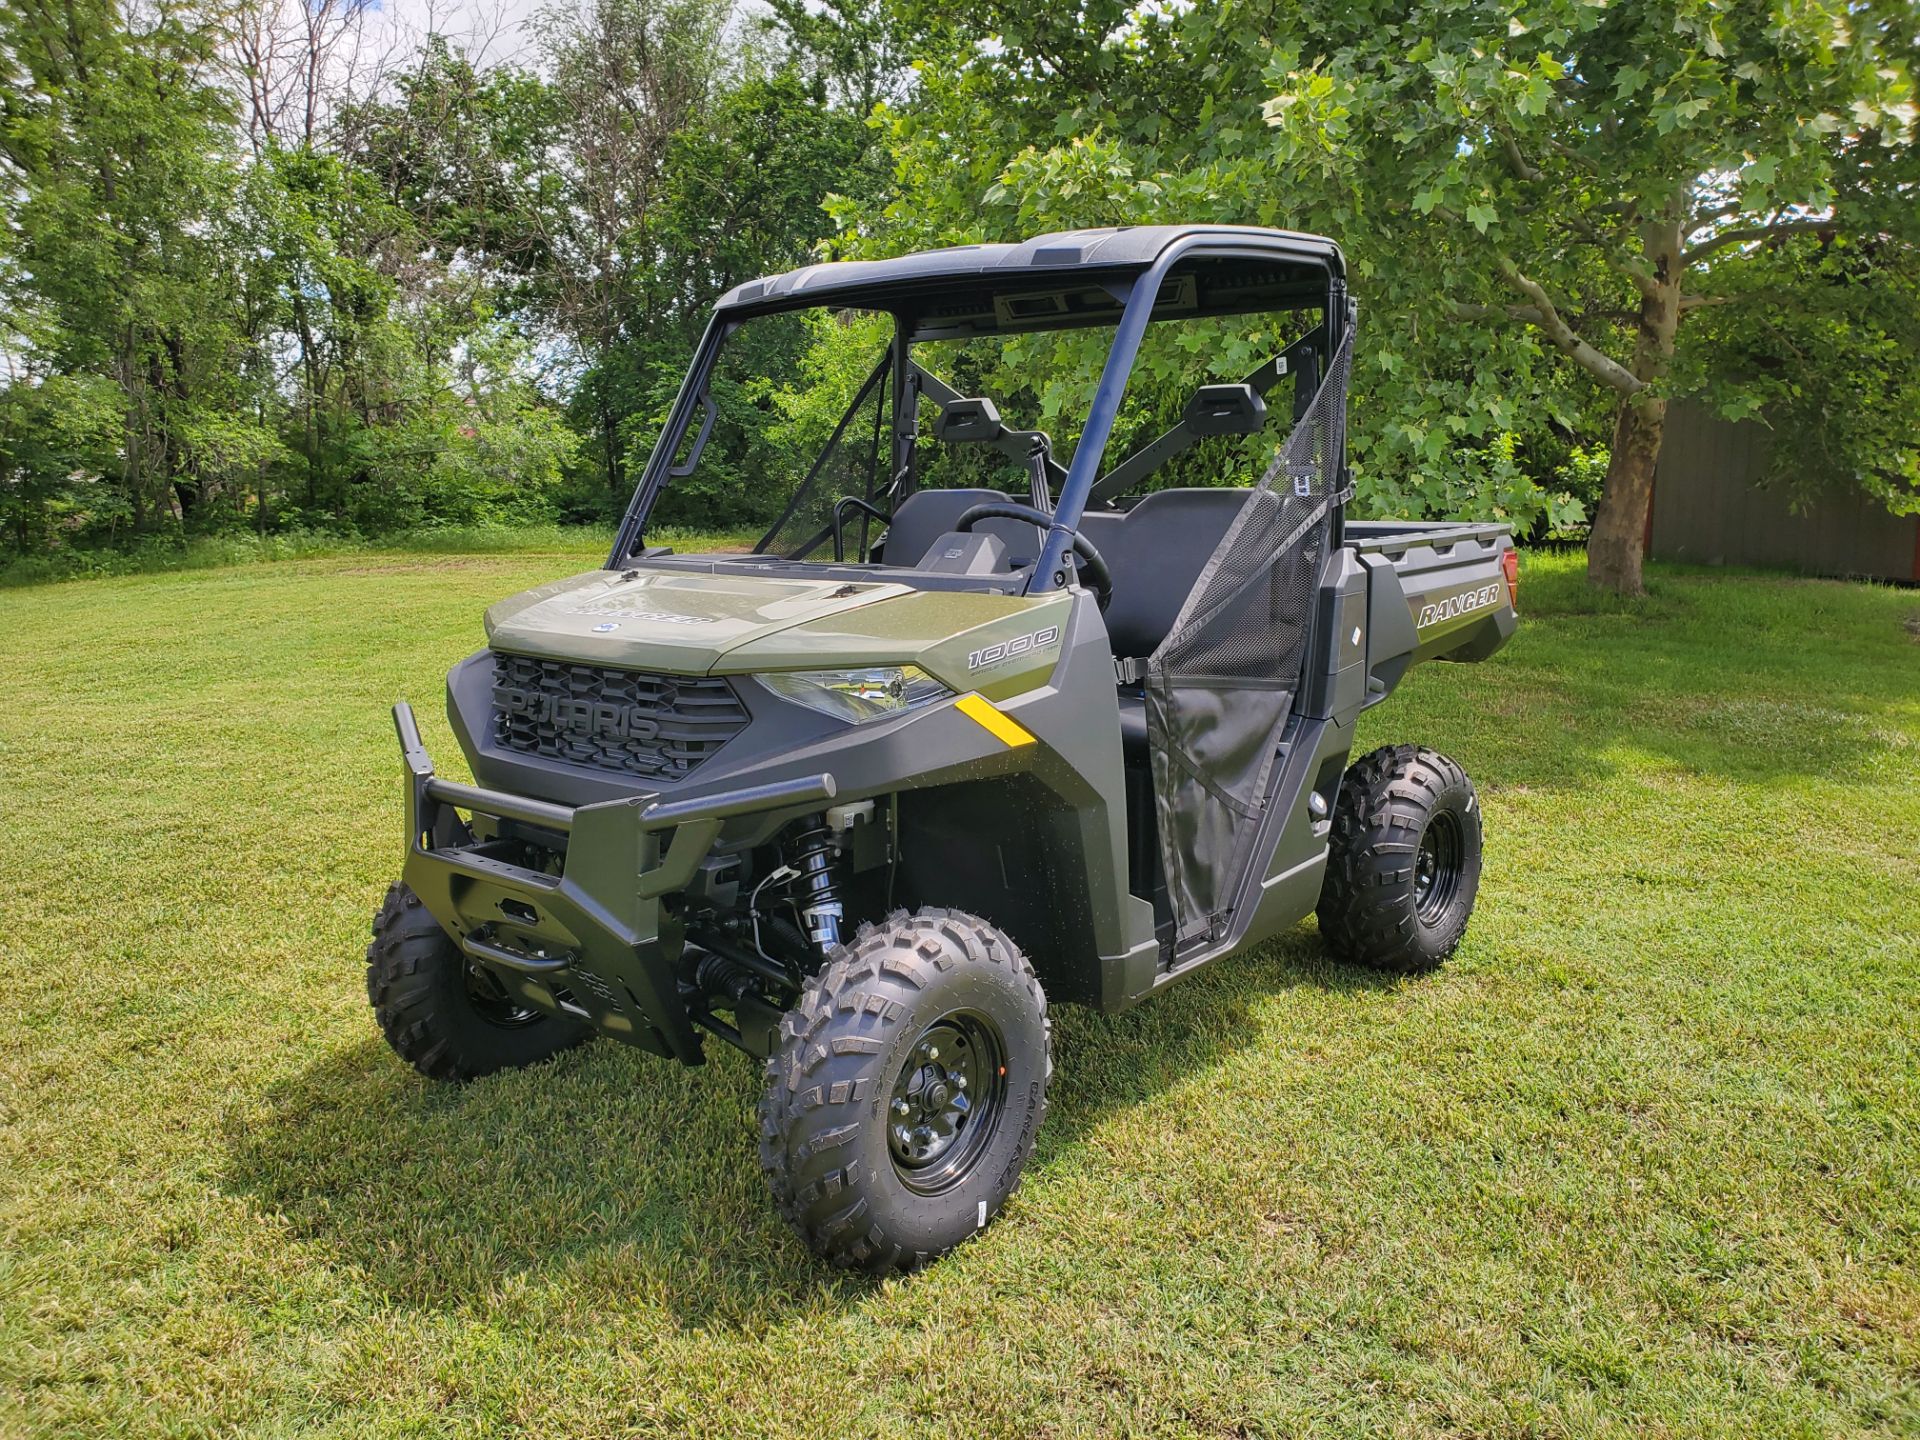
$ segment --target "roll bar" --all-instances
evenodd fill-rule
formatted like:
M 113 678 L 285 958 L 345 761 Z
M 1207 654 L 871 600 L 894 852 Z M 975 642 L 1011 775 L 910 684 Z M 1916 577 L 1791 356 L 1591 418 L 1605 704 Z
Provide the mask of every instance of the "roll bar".
M 1126 391 L 1128 381 L 1162 284 L 1178 262 L 1200 255 L 1260 254 L 1267 248 L 1245 237 L 1223 238 L 1202 232 L 1175 239 L 1139 277 L 1132 281 L 1125 308 L 1057 502 L 1043 548 L 1027 582 L 1026 594 L 1065 588 L 1070 578 L 1066 561 L 1078 525 L 1100 473 L 1100 465 Z M 1336 352 L 1350 319 L 1343 279 L 1329 271 L 1327 297 L 1323 311 L 1328 353 Z
M 1331 260 L 1303 254 L 1280 232 L 1198 228 L 1175 236 L 1139 274 L 1101 280 L 1112 295 L 1127 297 L 1074 457 L 1064 476 L 1042 551 L 1026 586 L 1028 593 L 1063 588 L 1070 580 L 1065 561 L 1076 528 L 1100 474 L 1100 467 L 1146 329 L 1167 276 L 1182 261 L 1197 257 L 1279 259 L 1324 270 L 1327 284 L 1323 311 L 1326 354 L 1336 353 L 1353 317 L 1336 250 Z M 640 539 L 642 525 L 671 470 L 671 453 L 702 401 L 704 383 L 722 343 L 751 313 L 806 307 L 811 297 L 799 290 L 770 304 L 761 300 L 758 286 L 753 295 L 721 306 L 710 320 L 617 534 L 607 563 L 610 569 L 624 565 Z M 909 369 L 897 360 L 893 367 L 896 421 Z M 861 291 L 845 286 L 833 293 L 833 304 L 856 304 Z

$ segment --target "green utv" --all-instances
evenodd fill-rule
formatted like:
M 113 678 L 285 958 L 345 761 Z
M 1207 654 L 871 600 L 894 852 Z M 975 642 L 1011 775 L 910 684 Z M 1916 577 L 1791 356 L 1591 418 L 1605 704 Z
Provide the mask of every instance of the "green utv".
M 1482 823 L 1469 777 L 1444 755 L 1399 745 L 1348 763 L 1356 719 L 1421 659 L 1486 659 L 1514 632 L 1515 555 L 1505 526 L 1346 521 L 1345 407 L 1355 322 L 1339 247 L 1323 238 L 1251 228 L 1165 226 L 1066 233 L 876 261 L 819 265 L 737 286 L 720 301 L 603 569 L 533 589 L 487 612 L 487 647 L 451 671 L 447 713 L 477 784 L 438 777 L 406 704 L 394 708 L 405 769 L 405 867 L 374 922 L 368 993 L 393 1049 L 429 1077 L 454 1081 L 540 1060 L 596 1031 L 693 1065 L 712 1036 L 765 1061 L 759 1158 L 780 1212 L 825 1260 L 873 1270 L 924 1263 L 986 1226 L 1014 1190 L 1044 1114 L 1051 1062 L 1048 1002 L 1121 1010 L 1313 913 L 1337 957 L 1402 973 L 1434 967 L 1461 941 L 1480 878 Z M 711 495 L 743 476 L 780 514 L 751 552 L 681 555 L 645 539 L 663 494 Z M 1070 454 L 1005 420 L 987 388 L 1069 432 Z M 1234 376 L 1164 403 L 1173 376 Z M 1110 464 L 1116 428 L 1144 443 Z

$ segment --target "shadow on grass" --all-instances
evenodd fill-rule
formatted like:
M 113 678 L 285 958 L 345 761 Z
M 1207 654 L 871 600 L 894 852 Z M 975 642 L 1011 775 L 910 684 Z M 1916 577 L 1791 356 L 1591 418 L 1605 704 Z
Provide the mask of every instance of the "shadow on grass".
M 1335 962 L 1326 953 L 1315 930 L 1294 928 L 1242 955 L 1226 958 L 1175 984 L 1133 1010 L 1114 1016 L 1074 1007 L 1054 1012 L 1055 1070 L 1046 1125 L 1037 1144 L 1034 1164 L 1042 1174 L 1052 1158 L 1069 1153 L 1084 1135 L 1113 1113 L 1145 1103 L 1169 1087 L 1191 1080 L 1250 1044 L 1259 1030 L 1255 1009 L 1264 1000 L 1302 986 L 1343 994 L 1390 990 L 1416 981 Z
M 593 1043 L 540 1066 L 455 1088 L 423 1083 L 371 1033 L 366 1041 L 332 1053 L 271 1088 L 259 1106 L 228 1118 L 226 1186 L 280 1217 L 292 1234 L 355 1270 L 389 1302 L 445 1311 L 512 1305 L 517 1294 L 549 1284 L 567 1289 L 569 1307 L 663 1305 L 683 1328 L 725 1326 L 758 1331 L 797 1311 L 846 1308 L 873 1290 L 874 1282 L 815 1264 L 773 1211 L 755 1160 L 753 1108 L 759 1092 L 758 1065 L 714 1042 L 706 1068 L 688 1070 L 608 1041 Z M 1060 1011 L 1049 1113 L 1026 1183 L 1044 1186 L 1048 1168 L 1105 1117 L 1209 1068 L 1248 1044 L 1256 1032 L 1255 1002 L 1301 984 L 1351 991 L 1384 987 L 1381 978 L 1328 963 L 1311 933 L 1302 931 L 1215 966 L 1125 1016 Z

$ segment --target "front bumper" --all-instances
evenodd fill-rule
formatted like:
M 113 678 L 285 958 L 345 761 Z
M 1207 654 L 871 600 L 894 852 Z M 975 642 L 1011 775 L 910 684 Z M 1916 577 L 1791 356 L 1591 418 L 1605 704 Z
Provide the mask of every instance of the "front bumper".
M 702 1061 L 702 1043 L 680 991 L 677 972 L 683 937 L 660 901 L 686 887 L 732 817 L 789 810 L 803 813 L 835 798 L 835 781 L 825 773 L 665 802 L 638 795 L 574 808 L 436 777 L 409 705 L 402 701 L 392 711 L 406 772 L 407 852 L 402 877 L 463 951 L 534 1006 L 583 1018 L 605 1033 L 690 1064 Z M 513 829 L 538 835 L 564 854 L 557 873 L 531 869 L 503 857 L 521 850 L 501 835 Z M 460 808 L 476 817 L 472 826 L 459 817 Z

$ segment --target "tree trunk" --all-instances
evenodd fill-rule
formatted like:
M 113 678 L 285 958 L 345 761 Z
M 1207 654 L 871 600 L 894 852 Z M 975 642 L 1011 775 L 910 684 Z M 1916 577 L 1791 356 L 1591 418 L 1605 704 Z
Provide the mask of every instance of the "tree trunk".
M 1667 403 L 1656 384 L 1670 368 L 1678 322 L 1682 275 L 1680 252 L 1685 197 L 1676 197 L 1667 217 L 1642 227 L 1643 252 L 1650 275 L 1642 286 L 1635 349 L 1630 370 L 1643 387 L 1619 400 L 1608 469 L 1588 546 L 1588 581 L 1594 586 L 1625 595 L 1644 594 L 1642 562 L 1655 471 L 1661 447 Z
M 1666 408 L 1665 399 L 1626 397 L 1619 403 L 1601 501 L 1591 531 L 1588 548 L 1588 577 L 1590 584 L 1626 595 L 1644 594 L 1642 571 L 1643 550 L 1655 468 L 1661 446 Z
M 264 538 L 268 532 L 270 519 L 269 510 L 269 462 L 263 458 L 259 463 L 257 469 L 258 503 L 256 519 L 260 536 Z M 257 401 L 257 423 L 264 432 L 267 428 L 268 420 L 265 403 L 264 399 Z
M 114 378 L 120 389 L 124 409 L 122 423 L 121 485 L 131 510 L 133 532 L 137 534 L 146 529 L 145 480 L 143 460 L 143 423 L 144 397 L 141 392 L 136 333 L 128 325 L 118 336 L 114 366 Z
M 300 344 L 302 366 L 305 376 L 303 441 L 306 463 L 306 508 L 310 516 L 304 523 L 312 524 L 311 515 L 318 508 L 319 448 L 318 411 L 320 386 L 319 363 L 304 302 L 295 301 L 294 313 Z
M 616 504 L 622 500 L 624 489 L 624 465 L 620 453 L 617 418 L 609 407 L 602 403 L 601 410 L 601 423 L 605 468 L 610 495 Z

